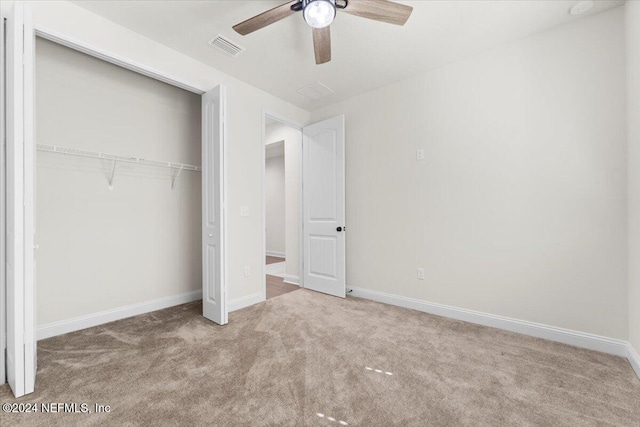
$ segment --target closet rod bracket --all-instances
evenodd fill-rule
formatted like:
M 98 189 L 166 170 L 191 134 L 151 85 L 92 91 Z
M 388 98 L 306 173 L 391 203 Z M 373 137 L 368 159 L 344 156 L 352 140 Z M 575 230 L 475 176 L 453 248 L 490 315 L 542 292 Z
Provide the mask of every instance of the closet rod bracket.
M 109 190 L 113 190 L 113 180 L 114 180 L 117 163 L 117 161 L 118 160 L 114 159 L 110 175 L 109 182 Z
M 175 168 L 175 172 L 172 178 L 172 182 L 171 189 L 174 190 L 175 188 L 175 186 L 183 170 L 183 166 L 181 164 L 180 167 L 176 169 Z

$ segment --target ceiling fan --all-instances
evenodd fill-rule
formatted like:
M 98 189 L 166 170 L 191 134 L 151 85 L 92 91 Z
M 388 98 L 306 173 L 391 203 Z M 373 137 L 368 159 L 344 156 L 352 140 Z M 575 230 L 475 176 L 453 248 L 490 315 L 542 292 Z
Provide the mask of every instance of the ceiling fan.
M 293 0 L 255 16 L 234 26 L 233 29 L 241 35 L 247 35 L 296 13 L 302 10 L 304 20 L 312 27 L 314 48 L 316 64 L 321 64 L 331 61 L 330 25 L 336 17 L 337 10 L 353 15 L 397 25 L 404 25 L 412 13 L 412 7 L 386 0 Z

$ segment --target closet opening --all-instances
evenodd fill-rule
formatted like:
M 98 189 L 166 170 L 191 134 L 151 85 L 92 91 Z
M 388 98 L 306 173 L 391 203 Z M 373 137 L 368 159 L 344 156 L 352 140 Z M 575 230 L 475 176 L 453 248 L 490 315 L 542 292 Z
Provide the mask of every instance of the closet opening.
M 119 66 L 38 36 L 35 49 L 36 125 L 36 173 L 35 210 L 37 237 L 36 288 L 37 339 L 41 339 L 137 314 L 202 299 L 203 280 L 203 242 L 202 141 L 203 99 L 201 95 Z
M 188 308 L 221 326 L 228 322 L 226 303 L 227 290 L 226 141 L 226 89 L 223 85 L 201 88 L 189 84 L 190 72 L 177 69 L 178 79 L 163 70 L 172 68 L 151 51 L 140 63 L 64 34 L 33 26 L 30 3 L 14 2 L 0 25 L 2 114 L 1 129 L 6 142 L 2 172 L 6 221 L 3 235 L 6 263 L 6 289 L 1 293 L 0 320 L 4 375 L 16 398 L 35 391 L 38 340 L 194 301 Z M 106 325 L 89 333 L 109 334 Z

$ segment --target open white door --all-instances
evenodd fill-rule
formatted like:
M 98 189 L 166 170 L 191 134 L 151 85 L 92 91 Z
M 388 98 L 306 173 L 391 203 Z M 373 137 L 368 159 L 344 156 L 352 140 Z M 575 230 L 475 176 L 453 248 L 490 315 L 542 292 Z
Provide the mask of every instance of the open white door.
M 344 298 L 346 294 L 345 231 L 345 117 L 341 115 L 303 128 L 303 196 L 304 284 L 306 288 Z
M 202 240 L 203 264 L 203 316 L 222 326 L 228 322 L 228 315 L 226 305 L 226 273 L 225 252 L 226 244 L 225 221 L 225 149 L 226 145 L 225 140 L 225 88 L 221 85 L 202 95 L 202 206 L 203 236 Z
M 33 392 L 35 384 L 36 362 L 35 318 L 35 237 L 34 204 L 35 193 L 34 120 L 34 34 L 29 4 L 14 2 L 7 20 L 6 41 L 7 66 L 6 71 L 7 116 L 6 181 L 6 213 L 7 317 L 7 379 L 16 397 Z

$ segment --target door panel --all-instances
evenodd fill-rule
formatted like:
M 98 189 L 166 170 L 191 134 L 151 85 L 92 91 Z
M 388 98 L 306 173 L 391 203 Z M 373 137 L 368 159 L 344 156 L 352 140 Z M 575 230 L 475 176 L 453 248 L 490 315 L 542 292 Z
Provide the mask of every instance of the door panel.
M 6 153 L 7 168 L 6 173 L 6 219 L 7 313 L 7 379 L 16 397 L 33 392 L 35 384 L 36 364 L 35 315 L 35 223 L 34 207 L 35 191 L 34 116 L 34 34 L 29 5 L 15 1 L 7 18 L 6 41 L 7 144 Z
M 307 146 L 309 163 L 305 166 L 309 167 L 308 181 L 305 181 L 312 196 L 309 200 L 309 220 L 315 222 L 337 221 L 337 211 L 336 207 L 337 201 L 336 174 L 336 159 L 338 158 L 337 147 L 337 135 L 334 129 L 321 129 L 318 133 L 314 135 Z
M 344 193 L 345 179 L 344 146 L 344 116 L 340 116 L 303 128 L 303 166 L 304 258 L 304 287 L 310 289 L 344 298 L 346 294 L 345 239 L 345 206 Z
M 309 274 L 313 276 L 324 277 L 337 280 L 336 260 L 337 248 L 337 238 L 317 235 L 309 235 L 309 251 L 317 255 L 310 258 L 309 269 Z
M 224 124 L 225 91 L 223 86 L 218 86 L 202 96 L 202 209 L 203 233 L 202 239 L 203 267 L 203 316 L 222 326 L 227 323 L 225 266 L 224 249 L 226 240 L 224 221 L 224 201 L 225 193 L 224 174 L 225 122 Z

